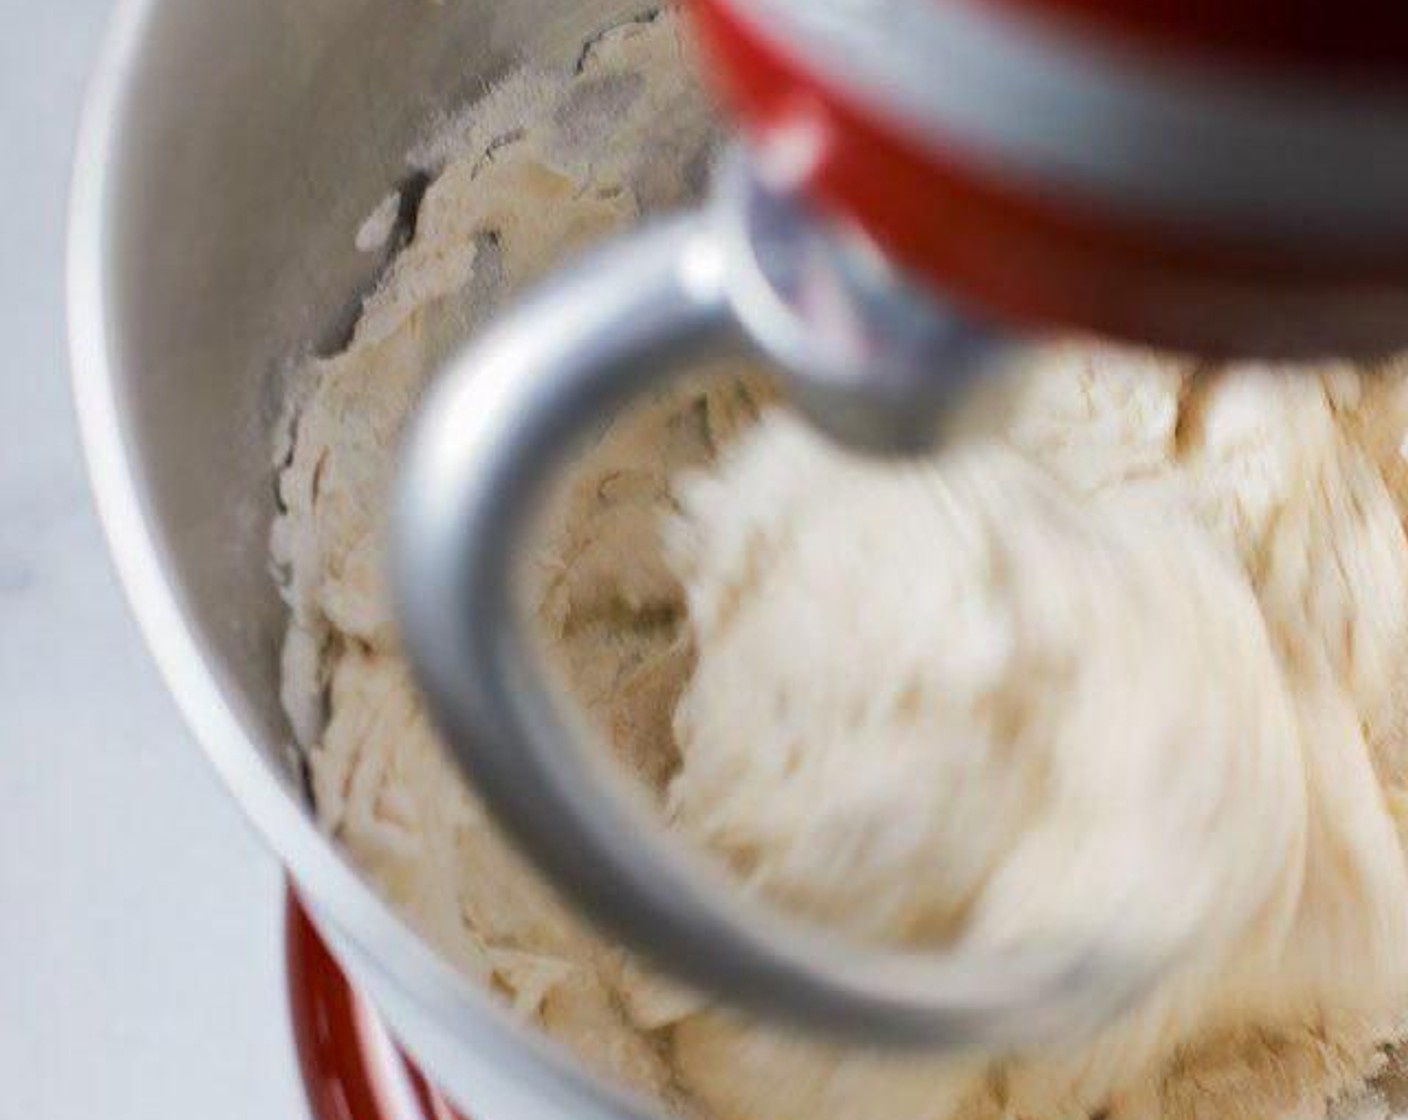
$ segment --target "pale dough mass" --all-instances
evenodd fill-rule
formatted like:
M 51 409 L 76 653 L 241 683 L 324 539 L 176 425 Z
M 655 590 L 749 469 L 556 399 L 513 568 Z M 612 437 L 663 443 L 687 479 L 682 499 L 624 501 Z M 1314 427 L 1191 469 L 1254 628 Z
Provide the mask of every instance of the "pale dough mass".
M 309 361 L 282 461 L 274 554 L 290 611 L 284 697 L 309 765 L 319 819 L 429 940 L 597 1068 L 689 1113 L 729 1120 L 947 1120 L 951 1118 L 1316 1118 L 1330 1109 L 1382 1116 L 1398 1109 L 1391 1045 L 1408 1027 L 1408 723 L 1407 370 L 1207 368 L 1103 345 L 1068 342 L 1031 353 L 967 407 L 944 454 L 922 464 L 881 468 L 827 447 L 778 407 L 758 374 L 732 368 L 648 402 L 619 421 L 584 456 L 535 560 L 543 632 L 619 759 L 655 794 L 672 825 L 780 904 L 864 938 L 933 946 L 959 936 L 994 945 L 1087 929 L 1129 949 L 1177 954 L 1160 987 L 1099 1036 L 1027 1058 L 946 1062 L 834 1050 L 745 1023 L 659 981 L 580 926 L 507 846 L 443 757 L 399 655 L 381 575 L 381 528 L 396 433 L 435 362 L 501 299 L 580 247 L 697 193 L 713 135 L 673 19 L 662 17 L 591 44 L 573 74 L 519 73 L 441 136 L 414 238 L 398 256 L 342 354 Z

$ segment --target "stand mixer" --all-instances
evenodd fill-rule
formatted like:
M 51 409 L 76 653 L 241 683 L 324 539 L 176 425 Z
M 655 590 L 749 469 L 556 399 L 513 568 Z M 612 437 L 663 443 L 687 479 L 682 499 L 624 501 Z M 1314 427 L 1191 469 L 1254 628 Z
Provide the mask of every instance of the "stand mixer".
M 566 897 L 604 929 L 675 977 L 748 1011 L 870 1043 L 1005 1049 L 1085 1031 L 1117 1011 L 1169 966 L 1170 958 L 1134 959 L 1098 938 L 998 953 L 957 942 L 944 952 L 903 953 L 844 944 L 752 904 L 649 827 L 646 815 L 613 782 L 531 649 L 517 565 L 555 476 L 602 420 L 703 353 L 761 353 L 805 415 L 844 445 L 894 456 L 931 448 L 946 412 L 1027 331 L 1086 329 L 1213 357 L 1373 356 L 1408 341 L 1408 10 L 1384 0 L 1279 5 L 1113 0 L 695 0 L 693 11 L 708 67 L 742 134 L 703 210 L 653 225 L 571 267 L 506 315 L 443 370 L 408 434 L 393 521 L 395 587 L 406 648 L 451 752 L 512 837 Z

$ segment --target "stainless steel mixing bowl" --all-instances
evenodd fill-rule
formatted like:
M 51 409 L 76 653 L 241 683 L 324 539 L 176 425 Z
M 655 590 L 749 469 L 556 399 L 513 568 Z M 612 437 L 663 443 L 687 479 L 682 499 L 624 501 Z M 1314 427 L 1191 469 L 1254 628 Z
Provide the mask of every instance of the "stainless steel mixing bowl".
M 274 508 L 272 435 L 284 394 L 283 363 L 311 339 L 334 343 L 381 263 L 354 248 L 356 225 L 407 171 L 403 156 L 434 113 L 467 100 L 519 58 L 565 59 L 592 33 L 646 9 L 642 0 L 260 0 L 126 0 L 118 6 L 83 127 L 72 197 L 69 296 L 75 389 L 94 490 L 123 581 L 158 664 L 213 765 L 283 860 L 337 956 L 430 1078 L 471 1114 L 490 1120 L 559 1114 L 583 1120 L 651 1114 L 591 1077 L 440 960 L 381 900 L 314 824 L 278 698 L 278 656 L 285 615 L 268 575 L 267 534 Z

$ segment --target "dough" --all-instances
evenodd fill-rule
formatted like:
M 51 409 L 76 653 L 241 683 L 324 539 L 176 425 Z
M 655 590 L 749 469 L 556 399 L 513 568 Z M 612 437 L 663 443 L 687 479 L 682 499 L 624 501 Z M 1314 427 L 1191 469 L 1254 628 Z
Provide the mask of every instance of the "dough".
M 302 363 L 278 460 L 280 505 L 272 552 L 289 611 L 283 697 L 307 763 L 319 821 L 430 942 L 603 1074 L 659 1097 L 677 1111 L 725 1120 L 925 1120 L 1323 1116 L 1330 1104 L 1383 1116 L 1399 1091 L 1378 1076 L 1408 1008 L 1408 882 L 1402 840 L 1408 758 L 1403 671 L 1408 610 L 1407 364 L 1383 370 L 1194 369 L 1163 357 L 1082 342 L 1040 349 L 973 402 L 950 449 L 926 462 L 884 471 L 824 445 L 779 411 L 756 372 L 729 366 L 643 403 L 609 427 L 574 469 L 533 559 L 542 635 L 619 762 L 680 832 L 781 906 L 864 939 L 918 946 L 1092 936 L 1174 961 L 1159 989 L 1098 1036 L 1037 1055 L 958 1062 L 840 1050 L 743 1021 L 659 979 L 582 926 L 508 846 L 442 754 L 399 653 L 380 566 L 383 517 L 396 436 L 426 377 L 496 304 L 580 247 L 697 193 L 714 134 L 674 18 L 666 15 L 589 43 L 571 73 L 519 71 L 415 155 L 433 175 L 411 240 L 367 302 L 347 350 Z
M 1105 938 L 1117 952 L 1178 954 L 1161 985 L 1119 1022 L 1073 1051 L 1006 1063 L 987 1107 L 1025 1115 L 1315 1115 L 1374 1066 L 1380 1044 L 1398 1034 L 1408 994 L 1408 882 L 1394 809 L 1400 802 L 1393 714 L 1404 671 L 1408 546 L 1390 484 L 1354 431 L 1363 388 L 1355 373 L 1229 369 L 1195 384 L 1172 364 L 1141 372 L 1142 357 L 1088 346 L 1044 353 L 983 404 L 948 453 L 904 469 L 849 458 L 785 417 L 766 418 L 713 473 L 687 486 L 669 543 L 687 598 L 698 658 L 674 720 L 682 766 L 669 791 L 673 821 L 774 900 L 859 937 L 923 946 L 954 939 L 995 947 L 1065 937 Z M 806 1115 L 824 1102 L 778 1111 L 775 1040 L 757 1029 L 691 1024 L 677 1031 L 676 1059 L 725 1115 Z M 991 1070 L 933 1072 L 936 1097 L 979 1088 Z M 935 1116 L 922 1094 L 903 1116 Z M 714 1089 L 710 1070 L 734 1071 Z

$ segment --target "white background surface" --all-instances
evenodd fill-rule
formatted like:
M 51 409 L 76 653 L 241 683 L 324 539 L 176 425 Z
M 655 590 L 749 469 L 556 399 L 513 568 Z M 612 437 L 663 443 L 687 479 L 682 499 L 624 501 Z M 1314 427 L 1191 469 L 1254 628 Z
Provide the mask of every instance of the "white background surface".
M 0 42 L 0 1116 L 39 1120 L 306 1120 L 286 1015 L 281 946 L 281 879 L 276 864 L 219 789 L 166 696 L 122 602 L 88 498 L 69 407 L 62 304 L 62 256 L 67 183 L 81 92 L 94 59 L 108 0 L 42 0 L 8 5 Z

